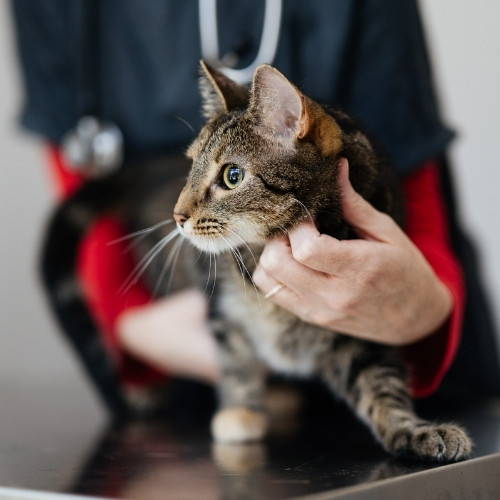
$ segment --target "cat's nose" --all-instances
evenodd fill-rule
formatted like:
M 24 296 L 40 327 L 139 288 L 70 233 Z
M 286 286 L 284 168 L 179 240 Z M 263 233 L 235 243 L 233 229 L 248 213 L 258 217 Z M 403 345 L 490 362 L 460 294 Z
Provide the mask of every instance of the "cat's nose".
M 174 219 L 177 223 L 179 225 L 182 227 L 183 227 L 185 222 L 187 221 L 189 217 L 185 214 L 179 213 L 174 213 Z

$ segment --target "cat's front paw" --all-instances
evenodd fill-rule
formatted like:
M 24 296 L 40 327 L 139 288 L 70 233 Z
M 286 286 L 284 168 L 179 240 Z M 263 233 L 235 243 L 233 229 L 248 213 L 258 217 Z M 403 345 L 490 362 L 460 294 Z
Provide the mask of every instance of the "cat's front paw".
M 469 458 L 472 450 L 472 443 L 469 437 L 463 429 L 458 426 L 451 424 L 444 424 L 438 425 L 428 424 L 430 425 L 420 426 L 408 433 L 402 432 L 398 443 L 397 435 L 393 441 L 394 449 L 393 451 L 399 454 L 414 456 L 420 459 L 447 463 L 460 461 Z
M 217 442 L 224 443 L 243 443 L 261 440 L 266 434 L 268 425 L 267 420 L 264 414 L 259 412 L 242 407 L 236 408 L 226 408 L 217 412 L 212 421 L 211 425 L 212 435 Z

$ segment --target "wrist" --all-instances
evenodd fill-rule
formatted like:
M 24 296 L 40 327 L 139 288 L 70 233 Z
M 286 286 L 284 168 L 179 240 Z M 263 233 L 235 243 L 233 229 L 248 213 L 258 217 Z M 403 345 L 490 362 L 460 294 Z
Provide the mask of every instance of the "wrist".
M 421 312 L 419 320 L 415 324 L 415 328 L 412 336 L 409 340 L 408 344 L 420 341 L 434 334 L 440 330 L 449 318 L 452 312 L 454 303 L 452 294 L 448 288 L 443 282 L 436 278 L 433 293 L 427 293 L 427 297 L 425 309 Z

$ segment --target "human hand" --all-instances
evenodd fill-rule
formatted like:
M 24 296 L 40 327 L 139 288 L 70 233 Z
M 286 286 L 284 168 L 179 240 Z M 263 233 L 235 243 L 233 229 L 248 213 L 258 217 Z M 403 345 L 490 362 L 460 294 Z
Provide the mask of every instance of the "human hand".
M 305 222 L 290 233 L 289 238 L 281 237 L 267 243 L 254 274 L 254 281 L 266 293 L 279 283 L 285 286 L 269 299 L 308 322 L 350 335 L 377 342 L 395 345 L 405 345 L 421 339 L 437 330 L 450 314 L 452 306 L 451 295 L 419 250 L 389 216 L 378 211 L 356 192 L 349 181 L 347 159 L 339 161 L 339 182 L 342 193 L 342 205 L 345 220 L 354 228 L 360 239 L 340 240 L 319 233 L 312 222 Z
M 120 344 L 128 353 L 166 373 L 210 383 L 216 382 L 220 376 L 220 369 L 217 361 L 215 341 L 209 329 L 207 319 L 208 313 L 206 300 L 202 292 L 195 289 L 188 289 L 147 304 L 127 310 L 118 317 L 116 328 Z

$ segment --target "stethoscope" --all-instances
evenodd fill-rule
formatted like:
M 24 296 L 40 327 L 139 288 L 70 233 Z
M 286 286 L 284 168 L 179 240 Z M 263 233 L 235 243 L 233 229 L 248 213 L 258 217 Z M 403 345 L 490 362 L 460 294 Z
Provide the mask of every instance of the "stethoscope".
M 237 69 L 233 68 L 238 62 L 234 53 L 227 54 L 220 58 L 217 16 L 217 0 L 199 0 L 199 26 L 202 58 L 230 78 L 240 84 L 245 84 L 250 82 L 256 68 L 260 65 L 266 63 L 271 63 L 274 59 L 277 49 L 280 30 L 282 9 L 282 0 L 265 0 L 265 6 L 263 26 L 260 44 L 257 54 L 253 62 L 245 68 Z
M 122 133 L 116 124 L 100 119 L 87 109 L 95 109 L 95 97 L 93 93 L 92 82 L 97 80 L 97 75 L 89 75 L 88 67 L 82 67 L 82 74 L 86 75 L 82 84 L 84 95 L 91 95 L 91 105 L 84 105 L 82 115 L 75 128 L 69 131 L 62 139 L 62 150 L 72 168 L 91 177 L 97 177 L 117 170 L 123 163 L 124 142 Z M 217 15 L 217 0 L 198 0 L 198 18 L 202 58 L 230 78 L 240 84 L 246 84 L 250 82 L 256 67 L 264 63 L 271 63 L 275 56 L 278 44 L 282 12 L 282 0 L 265 0 L 263 27 L 259 48 L 254 61 L 245 68 L 234 69 L 238 62 L 237 54 L 229 53 L 220 58 Z M 84 41 L 84 51 L 92 60 L 83 62 L 92 67 L 93 45 L 89 35 L 97 28 L 98 4 L 88 1 L 83 3 L 89 6 L 85 19 L 88 24 Z

